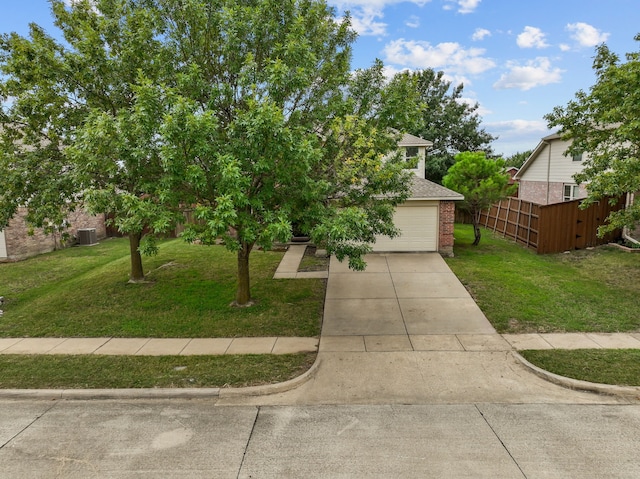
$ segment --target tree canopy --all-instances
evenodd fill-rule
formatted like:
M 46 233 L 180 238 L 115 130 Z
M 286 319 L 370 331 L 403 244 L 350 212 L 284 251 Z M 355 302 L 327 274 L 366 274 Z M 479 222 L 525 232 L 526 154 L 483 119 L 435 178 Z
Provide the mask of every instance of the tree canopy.
M 352 75 L 350 68 L 350 47 L 355 37 L 347 18 L 339 22 L 324 2 L 312 0 L 285 1 L 271 0 L 244 2 L 241 6 L 231 0 L 222 0 L 205 5 L 198 1 L 160 1 L 160 13 L 170 21 L 167 36 L 178 66 L 177 84 L 164 99 L 168 109 L 161 128 L 163 166 L 168 174 L 168 190 L 181 193 L 182 201 L 195 206 L 196 224 L 188 225 L 185 238 L 210 243 L 219 238 L 238 255 L 239 281 L 236 304 L 250 304 L 249 256 L 255 245 L 268 250 L 275 241 L 288 241 L 294 221 L 340 259 L 348 257 L 351 267 L 363 268 L 362 257 L 377 234 L 397 234 L 392 222 L 393 207 L 407 197 L 408 179 L 399 156 L 390 156 L 397 148 L 386 107 L 398 97 L 379 81 L 380 64 Z M 402 129 L 406 120 L 393 118 L 394 125 Z
M 640 52 L 627 53 L 625 63 L 604 44 L 597 47 L 593 65 L 596 81 L 588 92 L 578 91 L 573 99 L 565 107 L 557 107 L 545 117 L 550 127 L 559 127 L 563 138 L 572 141 L 567 154 L 579 154 L 587 151 L 583 171 L 575 176 L 576 182 L 587 184 L 588 198 L 581 204 L 585 207 L 606 197 L 613 197 L 615 202 L 619 196 L 640 191 Z M 640 222 L 640 199 L 636 194 L 633 202 L 625 209 L 610 214 L 607 225 L 599 230 L 603 234 L 617 228 L 628 227 L 632 228 Z M 634 38 L 640 42 L 640 34 Z
M 220 241 L 238 255 L 238 285 L 236 305 L 251 305 L 249 258 L 255 245 L 267 250 L 276 241 L 288 241 L 294 221 L 341 260 L 347 257 L 352 268 L 364 268 L 363 258 L 377 234 L 397 235 L 392 222 L 394 206 L 407 198 L 410 174 L 403 156 L 397 150 L 398 133 L 414 123 L 420 104 L 411 75 L 400 75 L 389 84 L 384 81 L 381 62 L 355 73 L 351 71 L 351 45 L 355 38 L 348 16 L 339 20 L 323 0 L 210 0 L 78 0 L 68 5 L 61 0 L 51 0 L 56 24 L 65 38 L 59 43 L 33 24 L 29 40 L 14 34 L 1 38 L 2 98 L 14 98 L 1 119 L 8 132 L 2 168 L 26 180 L 18 193 L 8 189 L 6 215 L 20 202 L 39 212 L 36 204 L 70 207 L 81 202 L 98 211 L 115 213 L 115 224 L 132 238 L 132 276 L 143 271 L 133 260 L 142 248 L 139 241 L 143 232 L 168 230 L 180 208 L 193 209 L 196 221 L 185 228 L 185 239 L 210 244 Z M 39 159 L 48 167 L 37 180 L 30 175 Z M 57 175 L 48 187 L 56 202 L 44 195 L 51 174 Z M 30 146 L 15 152 L 16 138 Z
M 457 206 L 471 215 L 475 237 L 473 245 L 478 245 L 482 237 L 479 225 L 480 213 L 488 208 L 495 202 L 510 195 L 518 186 L 509 184 L 509 175 L 505 171 L 505 164 L 503 159 L 488 159 L 483 152 L 464 152 L 456 155 L 455 162 L 443 179 L 444 186 L 464 195 L 464 199 Z
M 481 119 L 477 111 L 480 105 L 470 103 L 463 98 L 464 84 L 454 86 L 444 78 L 444 72 L 428 69 L 408 73 L 404 72 L 398 75 L 409 75 L 413 80 L 422 109 L 421 113 L 413 125 L 408 128 L 407 132 L 432 142 L 434 146 L 429 150 L 425 174 L 427 179 L 441 184 L 443 177 L 454 163 L 456 154 L 469 151 L 484 151 L 488 157 L 492 154 L 491 144 L 496 138 L 481 128 Z
M 144 280 L 140 250 L 143 233 L 167 231 L 175 221 L 176 214 L 158 201 L 158 183 L 162 170 L 155 138 L 162 113 L 150 94 L 150 85 L 170 78 L 166 50 L 159 38 L 161 27 L 157 12 L 133 0 L 76 1 L 69 7 L 61 0 L 51 0 L 52 12 L 64 42 L 58 41 L 32 23 L 28 39 L 15 34 L 3 35 L 0 41 L 0 68 L 4 76 L 0 84 L 0 96 L 11 99 L 0 120 L 4 134 L 2 140 L 3 160 L 2 171 L 9 171 L 3 182 L 13 182 L 13 188 L 2 187 L 5 223 L 19 205 L 27 206 L 30 221 L 37 226 L 60 222 L 70 208 L 85 207 L 92 212 L 112 215 L 114 224 L 120 232 L 129 236 L 131 247 L 131 281 Z M 150 242 L 145 250 L 152 253 L 155 247 Z

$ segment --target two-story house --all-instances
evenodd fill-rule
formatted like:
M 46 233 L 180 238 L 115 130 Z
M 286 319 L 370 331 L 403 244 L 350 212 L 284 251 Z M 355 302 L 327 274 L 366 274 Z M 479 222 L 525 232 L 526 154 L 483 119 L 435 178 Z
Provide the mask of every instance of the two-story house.
M 559 134 L 553 134 L 543 138 L 515 176 L 514 179 L 519 182 L 519 199 L 543 205 L 584 198 L 588 195 L 584 185 L 578 185 L 572 176 L 582 171 L 586 153 L 575 156 L 566 156 L 565 153 L 571 143 L 563 140 Z

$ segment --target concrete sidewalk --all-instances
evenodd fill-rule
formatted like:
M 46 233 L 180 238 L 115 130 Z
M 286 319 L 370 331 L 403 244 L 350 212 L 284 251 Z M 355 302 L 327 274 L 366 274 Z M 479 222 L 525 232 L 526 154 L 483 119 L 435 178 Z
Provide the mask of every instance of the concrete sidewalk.
M 83 354 L 106 355 L 127 355 L 144 356 L 177 355 L 284 354 L 319 351 L 328 352 L 379 352 L 412 351 L 500 351 L 536 349 L 640 349 L 640 333 L 622 334 L 576 333 L 524 334 L 520 335 L 508 334 L 374 334 L 322 335 L 321 339 L 304 337 L 217 338 L 0 338 L 0 354 L 44 354 L 79 355 Z
M 146 356 L 175 355 L 181 356 L 192 355 L 270 354 L 286 354 L 317 351 L 318 339 L 305 337 L 258 337 L 256 338 L 0 338 L 0 354 L 57 354 L 78 355 L 82 354 L 105 355 L 123 355 Z

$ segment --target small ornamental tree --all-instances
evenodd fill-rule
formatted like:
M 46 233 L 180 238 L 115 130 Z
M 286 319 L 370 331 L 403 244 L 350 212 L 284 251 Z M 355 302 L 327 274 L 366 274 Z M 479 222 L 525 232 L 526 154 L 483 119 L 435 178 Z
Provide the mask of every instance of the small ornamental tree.
M 456 155 L 455 162 L 443 179 L 443 185 L 465 196 L 462 202 L 458 203 L 458 207 L 471 215 L 474 231 L 474 246 L 479 244 L 481 237 L 481 233 L 479 225 L 480 213 L 490 207 L 493 203 L 502 199 L 513 193 L 518 186 L 509 185 L 509 175 L 504 171 L 505 165 L 503 159 L 487 159 L 484 152 L 466 152 Z
M 566 154 L 572 155 L 587 152 L 582 172 L 574 176 L 577 183 L 586 183 L 588 196 L 580 206 L 585 208 L 605 197 L 612 197 L 615 202 L 620 196 L 640 191 L 640 52 L 627 53 L 625 63 L 603 44 L 597 48 L 593 66 L 597 80 L 588 93 L 583 91 L 577 92 L 575 98 L 564 107 L 557 107 L 545 117 L 551 127 L 559 127 L 563 138 L 572 142 Z M 636 194 L 632 203 L 622 210 L 611 213 L 608 218 L 608 224 L 599 228 L 599 235 L 624 227 L 633 228 L 640 222 L 640 196 Z M 640 34 L 634 39 L 640 42 Z

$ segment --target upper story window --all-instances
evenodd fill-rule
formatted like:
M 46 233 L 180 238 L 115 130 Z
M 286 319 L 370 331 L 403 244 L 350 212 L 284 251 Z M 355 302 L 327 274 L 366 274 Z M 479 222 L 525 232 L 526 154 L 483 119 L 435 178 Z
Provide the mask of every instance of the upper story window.
M 410 160 L 415 162 L 414 170 L 418 168 L 418 163 L 419 162 L 415 161 L 419 154 L 419 148 L 415 146 L 407 146 L 409 147 L 405 147 L 405 159 L 409 161 Z
M 581 151 L 580 153 L 574 154 L 572 157 L 572 161 L 577 162 L 581 162 L 583 159 L 583 154 Z

